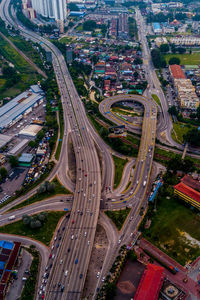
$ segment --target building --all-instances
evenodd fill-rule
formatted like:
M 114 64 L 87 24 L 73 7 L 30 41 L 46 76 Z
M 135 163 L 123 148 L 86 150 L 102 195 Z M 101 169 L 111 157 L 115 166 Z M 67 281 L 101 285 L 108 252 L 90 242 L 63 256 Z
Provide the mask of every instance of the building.
M 44 17 L 48 18 L 52 18 L 56 20 L 56 21 L 60 27 L 61 32 L 63 32 L 64 21 L 66 20 L 67 14 L 67 10 L 66 5 L 67 5 L 65 0 L 40 0 L 42 1 L 35 0 L 31 0 L 32 2 L 32 6 L 36 12 L 37 13 Z
M 184 182 L 180 182 L 180 183 L 174 186 L 174 194 L 176 195 L 186 202 L 190 204 L 198 209 L 200 209 L 200 192 L 199 192 L 183 183 Z
M 159 23 L 153 23 L 152 25 L 154 33 L 157 34 L 158 34 L 162 33 L 162 29 Z
M 32 160 L 33 161 L 34 156 L 30 153 L 22 153 L 21 157 L 20 155 L 18 162 L 19 160 L 19 166 L 28 167 L 32 166 L 31 165 Z
M 200 39 L 199 37 L 195 37 L 189 36 L 188 37 L 184 36 L 185 37 L 180 37 L 172 38 L 171 37 L 170 42 L 176 45 L 187 46 L 199 46 L 200 44 Z
M 38 133 L 42 128 L 43 127 L 37 124 L 30 124 L 32 125 L 28 125 L 23 129 L 19 132 L 19 136 L 23 138 L 35 139 Z
M 134 300 L 157 300 L 159 296 L 159 293 L 161 289 L 164 279 L 164 268 L 156 265 L 150 264 L 148 264 L 143 274 L 136 292 L 134 298 Z
M 5 299 L 7 287 L 10 277 L 11 274 L 16 263 L 20 250 L 21 247 L 21 243 L 17 242 L 10 242 L 2 240 L 0 242 L 0 300 L 1 300 Z
M 186 79 L 185 75 L 180 66 L 178 65 L 170 65 L 169 67 L 170 73 L 174 80 L 175 79 Z
M 169 68 L 171 76 L 173 80 L 175 89 L 180 107 L 184 109 L 192 109 L 192 110 L 196 109 L 199 105 L 199 99 L 196 93 L 195 88 L 192 83 L 190 79 L 187 79 L 184 73 L 179 65 L 170 65 Z
M 1 131 L 6 129 L 12 126 L 18 121 L 25 115 L 32 111 L 32 109 L 38 105 L 43 102 L 44 95 L 36 90 L 36 86 L 32 86 L 32 88 L 28 91 L 26 91 L 22 93 L 16 97 L 0 108 L 0 129 Z

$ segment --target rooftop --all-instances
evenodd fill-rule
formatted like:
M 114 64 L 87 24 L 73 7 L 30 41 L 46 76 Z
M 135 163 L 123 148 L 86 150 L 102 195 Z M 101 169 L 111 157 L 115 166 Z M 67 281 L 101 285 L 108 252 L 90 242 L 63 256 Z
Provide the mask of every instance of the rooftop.
M 180 183 L 174 186 L 174 189 L 184 194 L 190 198 L 191 198 L 196 201 L 200 203 L 200 193 L 197 191 L 188 186 L 182 182 L 180 182 Z
M 150 264 L 148 264 L 147 267 L 144 272 L 141 280 L 137 289 L 136 293 L 134 297 L 134 300 L 157 300 L 164 278 L 164 268 L 156 265 Z
M 172 76 L 176 79 L 184 79 L 186 78 L 185 75 L 182 70 L 180 66 L 178 65 L 170 65 L 170 68 Z

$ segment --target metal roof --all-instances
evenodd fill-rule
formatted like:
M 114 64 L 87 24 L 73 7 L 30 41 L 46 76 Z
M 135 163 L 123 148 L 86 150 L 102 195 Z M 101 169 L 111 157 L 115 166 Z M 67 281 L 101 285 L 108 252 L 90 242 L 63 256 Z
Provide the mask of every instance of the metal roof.
M 16 97 L 8 103 L 2 107 L 0 109 L 0 128 L 6 128 L 9 124 L 20 116 L 41 99 L 43 98 L 43 96 L 39 94 L 33 93 L 28 92 L 24 92 Z

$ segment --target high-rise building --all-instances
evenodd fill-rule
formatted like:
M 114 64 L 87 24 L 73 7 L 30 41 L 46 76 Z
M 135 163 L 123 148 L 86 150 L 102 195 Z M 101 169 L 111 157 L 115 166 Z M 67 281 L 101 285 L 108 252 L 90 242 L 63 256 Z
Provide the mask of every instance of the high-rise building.
M 66 0 L 32 0 L 32 6 L 38 14 L 43 15 L 41 16 L 49 18 L 53 18 L 56 20 L 62 31 L 64 23 L 64 22 L 66 19 L 67 11 L 66 4 Z

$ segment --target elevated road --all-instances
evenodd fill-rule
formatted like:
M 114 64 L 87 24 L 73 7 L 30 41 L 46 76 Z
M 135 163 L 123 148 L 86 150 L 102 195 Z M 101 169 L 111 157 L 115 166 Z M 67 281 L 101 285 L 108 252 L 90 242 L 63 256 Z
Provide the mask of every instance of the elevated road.
M 129 131 L 133 131 L 135 125 L 121 118 L 111 110 L 111 106 L 117 102 L 128 101 L 132 102 L 135 101 L 140 102 L 144 107 L 144 116 L 142 128 L 142 133 L 138 156 L 136 161 L 133 175 L 132 184 L 126 192 L 126 196 L 123 200 L 112 202 L 112 206 L 114 205 L 115 208 L 123 206 L 128 204 L 122 204 L 128 201 L 132 201 L 137 203 L 137 206 L 141 205 L 145 194 L 149 179 L 150 175 L 153 158 L 155 143 L 156 130 L 157 116 L 157 107 L 156 103 L 152 100 L 142 96 L 134 95 L 122 95 L 118 96 L 115 96 L 108 98 L 100 103 L 99 107 L 100 111 L 103 115 L 114 123 L 118 125 L 125 125 Z
M 88 129 L 88 123 L 84 108 L 79 97 L 69 74 L 64 58 L 59 50 L 47 40 L 17 24 L 10 18 L 8 11 L 9 1 L 1 1 L 1 15 L 7 23 L 10 23 L 22 32 L 23 36 L 36 42 L 40 42 L 45 48 L 52 52 L 54 69 L 61 94 L 61 98 L 63 106 L 64 120 L 64 136 L 67 136 L 70 130 L 76 158 L 76 188 L 75 188 L 73 205 L 69 222 L 70 226 L 63 233 L 62 239 L 59 243 L 59 249 L 58 254 L 54 262 L 48 281 L 45 299 L 80 299 L 85 280 L 86 275 L 91 252 L 94 239 L 99 211 L 101 188 L 101 173 L 96 149 L 92 138 Z M 66 166 L 61 164 L 63 159 L 64 161 L 67 154 L 67 149 L 62 148 L 59 165 L 66 173 Z M 68 277 L 64 276 L 65 270 L 68 270 Z M 70 249 L 70 254 L 67 255 L 67 249 Z M 87 232 L 87 237 L 83 236 L 85 231 Z M 72 234 L 77 238 L 71 239 Z M 62 268 L 59 266 L 62 259 Z M 74 263 L 77 259 L 77 264 Z M 82 275 L 80 280 L 80 273 Z

